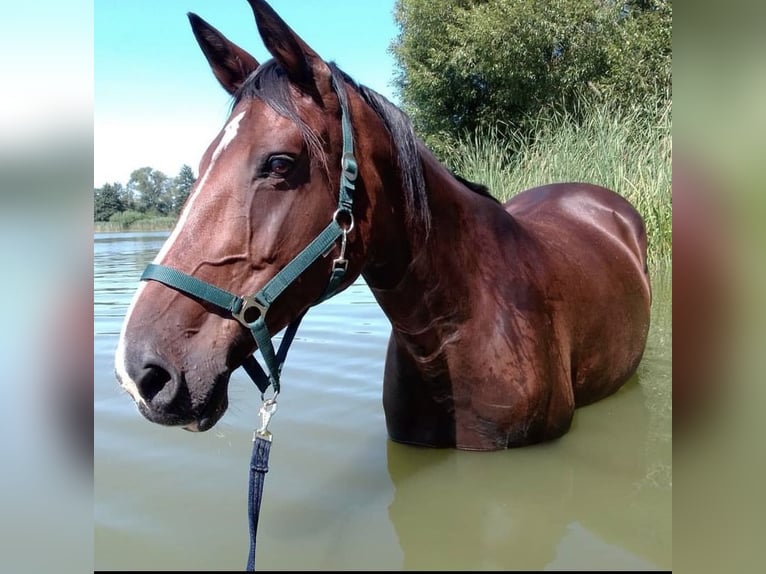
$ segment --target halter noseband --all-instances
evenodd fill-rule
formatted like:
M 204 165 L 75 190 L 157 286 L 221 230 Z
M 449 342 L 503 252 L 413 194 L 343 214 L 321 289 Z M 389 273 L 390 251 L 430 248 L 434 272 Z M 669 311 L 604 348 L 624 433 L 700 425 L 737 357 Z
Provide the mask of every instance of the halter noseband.
M 353 148 L 353 137 L 345 94 L 333 77 L 333 86 L 340 101 L 343 144 L 338 206 L 328 226 L 262 288 L 255 294 L 241 297 L 170 267 L 153 263 L 147 265 L 140 280 L 154 280 L 193 297 L 203 300 L 222 309 L 245 326 L 249 328 L 261 352 L 268 371 L 268 376 L 253 355 L 248 356 L 242 365 L 263 395 L 271 384 L 276 395 L 280 389 L 280 374 L 290 345 L 306 310 L 287 327 L 278 351 L 275 351 L 265 320 L 268 310 L 277 297 L 315 261 L 329 250 L 337 240 L 341 238 L 341 250 L 338 258 L 334 259 L 331 275 L 324 293 L 311 305 L 317 305 L 335 294 L 345 274 L 348 262 L 345 258 L 347 235 L 354 227 L 353 205 L 354 182 L 359 174 Z

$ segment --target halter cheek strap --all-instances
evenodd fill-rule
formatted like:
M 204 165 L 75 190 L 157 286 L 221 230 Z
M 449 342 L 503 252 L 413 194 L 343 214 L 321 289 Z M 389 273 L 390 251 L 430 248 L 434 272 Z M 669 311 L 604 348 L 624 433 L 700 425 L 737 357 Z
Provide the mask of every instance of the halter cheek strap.
M 154 280 L 186 294 L 216 306 L 250 329 L 266 365 L 267 374 L 252 354 L 244 361 L 243 367 L 263 394 L 272 385 L 275 393 L 280 391 L 280 373 L 290 346 L 300 323 L 307 310 L 292 321 L 285 331 L 279 350 L 275 351 L 266 323 L 266 315 L 271 305 L 287 287 L 291 284 L 313 263 L 327 252 L 341 238 L 340 256 L 334 260 L 330 278 L 323 294 L 311 305 L 316 305 L 336 294 L 347 269 L 346 249 L 348 233 L 354 228 L 353 208 L 354 185 L 358 172 L 353 146 L 353 137 L 345 94 L 342 87 L 332 82 L 340 101 L 343 144 L 338 206 L 328 226 L 261 289 L 253 295 L 241 297 L 170 267 L 152 263 L 148 264 L 140 280 Z

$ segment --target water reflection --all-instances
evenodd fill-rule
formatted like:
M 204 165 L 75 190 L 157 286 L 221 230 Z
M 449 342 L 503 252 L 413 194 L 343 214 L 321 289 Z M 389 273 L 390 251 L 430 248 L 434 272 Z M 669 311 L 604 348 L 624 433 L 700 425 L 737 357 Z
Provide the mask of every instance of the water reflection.
M 388 511 L 404 555 L 403 569 L 493 569 L 624 568 L 651 569 L 670 564 L 671 544 L 670 525 L 657 520 L 658 513 L 670 504 L 670 486 L 647 482 L 655 458 L 647 444 L 650 416 L 642 390 L 634 378 L 617 396 L 578 411 L 572 432 L 556 442 L 538 446 L 491 453 L 479 453 L 425 449 L 388 442 L 388 472 L 396 490 Z M 626 432 L 607 432 L 622 427 Z

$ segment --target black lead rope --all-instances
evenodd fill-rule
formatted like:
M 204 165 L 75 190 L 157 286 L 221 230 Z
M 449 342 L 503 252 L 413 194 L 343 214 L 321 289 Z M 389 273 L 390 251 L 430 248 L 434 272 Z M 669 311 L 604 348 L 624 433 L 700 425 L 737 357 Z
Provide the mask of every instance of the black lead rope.
M 256 535 L 265 475 L 268 471 L 268 461 L 270 450 L 271 442 L 260 437 L 255 437 L 254 442 L 253 451 L 251 459 L 248 505 L 250 511 L 249 516 L 250 544 L 246 571 L 255 571 Z
M 268 471 L 268 462 L 272 438 L 272 434 L 267 429 L 270 418 L 277 409 L 276 396 L 265 400 L 259 412 L 262 419 L 261 427 L 253 433 L 253 448 L 250 466 L 248 501 L 249 520 L 250 542 L 246 571 L 255 571 L 256 536 L 265 476 Z

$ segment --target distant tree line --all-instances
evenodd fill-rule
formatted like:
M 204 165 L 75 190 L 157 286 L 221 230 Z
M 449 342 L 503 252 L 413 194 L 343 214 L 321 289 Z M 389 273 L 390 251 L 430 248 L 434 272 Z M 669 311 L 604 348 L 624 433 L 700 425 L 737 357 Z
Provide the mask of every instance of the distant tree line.
M 196 179 L 191 167 L 184 164 L 176 177 L 169 177 L 159 170 L 148 167 L 143 167 L 133 171 L 126 185 L 119 182 L 104 184 L 101 188 L 94 188 L 94 222 L 119 221 L 123 222 L 154 217 L 177 217 L 190 193 Z

